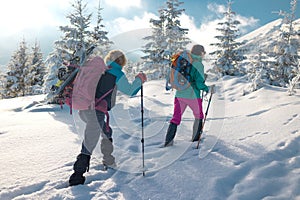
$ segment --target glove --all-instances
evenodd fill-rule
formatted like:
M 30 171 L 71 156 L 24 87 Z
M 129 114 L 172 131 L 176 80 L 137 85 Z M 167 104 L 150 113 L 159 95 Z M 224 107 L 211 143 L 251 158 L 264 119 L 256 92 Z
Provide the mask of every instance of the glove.
M 214 94 L 215 92 L 215 85 L 211 85 L 209 88 L 209 93 Z
M 206 87 L 209 89 L 203 91 L 204 93 L 203 94 L 205 98 L 208 94 L 212 93 L 210 94 L 213 94 L 215 93 L 215 85 L 211 85 L 213 86 Z
M 146 76 L 143 72 L 139 72 L 136 76 L 136 78 L 140 78 L 142 82 L 143 83 L 147 81 L 147 77 Z

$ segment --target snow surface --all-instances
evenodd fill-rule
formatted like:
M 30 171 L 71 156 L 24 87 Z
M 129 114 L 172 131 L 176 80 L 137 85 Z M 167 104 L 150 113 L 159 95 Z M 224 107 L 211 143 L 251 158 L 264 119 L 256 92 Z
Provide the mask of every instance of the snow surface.
M 282 19 L 277 19 L 245 35 L 238 38 L 238 41 L 242 42 L 246 42 L 243 48 L 247 49 L 246 56 L 249 52 L 251 54 L 250 55 L 256 52 L 256 54 L 259 50 L 263 50 L 266 53 L 274 52 L 274 48 L 279 45 L 278 44 L 279 37 L 281 33 L 282 25 Z M 296 30 L 300 28 L 300 19 L 298 19 L 293 22 L 294 24 L 294 29 Z
M 80 149 L 82 127 L 76 114 L 70 115 L 67 106 L 62 110 L 58 105 L 42 105 L 23 110 L 23 108 L 35 100 L 40 100 L 44 96 L 33 96 L 0 100 L 0 158 L 1 162 L 0 185 L 0 200 L 13 199 L 119 199 L 149 199 L 153 200 L 176 199 L 188 200 L 197 199 L 244 199 L 254 200 L 259 199 L 300 199 L 300 95 L 288 96 L 285 89 L 269 86 L 242 97 L 242 91 L 246 84 L 244 78 L 225 77 L 216 83 L 217 91 L 213 98 L 205 126 L 204 140 L 200 145 L 200 149 L 195 149 L 196 143 L 190 142 L 193 119 L 192 113 L 189 109 L 185 112 L 183 121 L 178 130 L 174 146 L 166 148 L 161 148 L 172 112 L 174 92 L 165 92 L 163 81 L 150 81 L 144 84 L 144 94 L 145 176 L 142 175 L 141 115 L 140 96 L 129 98 L 122 95 L 118 95 L 118 104 L 111 112 L 111 124 L 114 131 L 115 156 L 118 164 L 117 169 L 102 170 L 99 146 L 91 159 L 90 171 L 85 174 L 87 179 L 84 185 L 68 187 L 67 181 L 72 172 L 72 166 Z

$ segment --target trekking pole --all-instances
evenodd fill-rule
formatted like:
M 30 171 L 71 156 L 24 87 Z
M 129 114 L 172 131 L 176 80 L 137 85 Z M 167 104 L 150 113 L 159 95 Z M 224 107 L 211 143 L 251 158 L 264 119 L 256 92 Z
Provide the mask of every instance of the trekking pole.
M 208 113 L 208 112 L 212 98 L 214 91 L 214 85 L 212 85 L 211 88 L 211 92 L 208 103 L 204 118 L 204 120 L 202 124 L 201 132 L 197 143 L 196 149 L 200 148 L 199 147 L 199 143 L 200 145 L 201 138 L 203 131 L 206 120 Z
M 144 114 L 143 99 L 143 84 L 142 82 L 141 89 L 141 119 L 142 133 L 142 137 L 141 141 L 142 145 L 142 160 L 143 172 L 143 176 L 145 176 L 144 163 Z

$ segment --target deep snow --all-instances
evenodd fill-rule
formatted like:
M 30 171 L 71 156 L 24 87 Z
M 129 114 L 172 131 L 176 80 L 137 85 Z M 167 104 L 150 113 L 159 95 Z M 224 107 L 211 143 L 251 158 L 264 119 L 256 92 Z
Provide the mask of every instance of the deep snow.
M 288 96 L 286 89 L 268 86 L 243 97 L 243 90 L 247 84 L 243 77 L 225 77 L 220 81 L 216 82 L 217 92 L 214 96 L 205 127 L 204 141 L 200 145 L 200 150 L 195 149 L 196 143 L 190 142 L 193 119 L 191 111 L 187 109 L 176 137 L 174 147 L 161 148 L 173 107 L 173 92 L 165 92 L 163 81 L 149 81 L 144 86 L 145 128 L 145 177 L 142 176 L 141 123 L 140 96 L 129 98 L 120 94 L 118 98 L 118 104 L 111 112 L 111 122 L 114 132 L 115 154 L 119 169 L 103 171 L 101 164 L 101 155 L 98 147 L 91 161 L 91 169 L 86 175 L 87 179 L 84 185 L 67 188 L 67 181 L 72 172 L 72 166 L 80 149 L 81 133 L 82 127 L 76 114 L 70 115 L 67 106 L 62 110 L 58 105 L 44 105 L 24 110 L 22 109 L 34 100 L 42 99 L 43 95 L 0 100 L 0 158 L 1 162 L 0 185 L 0 199 L 130 199 L 180 199 L 184 200 L 201 199 L 300 199 L 300 113 L 300 95 Z

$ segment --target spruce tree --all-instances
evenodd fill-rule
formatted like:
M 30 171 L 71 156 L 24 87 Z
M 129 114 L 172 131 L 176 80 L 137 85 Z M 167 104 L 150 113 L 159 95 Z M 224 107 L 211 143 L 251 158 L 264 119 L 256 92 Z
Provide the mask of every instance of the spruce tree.
M 92 14 L 91 13 L 87 13 L 87 4 L 84 4 L 82 0 L 75 0 L 73 4 L 72 2 L 73 12 L 66 16 L 69 20 L 70 24 L 65 26 L 59 26 L 60 30 L 63 34 L 62 40 L 60 42 L 71 54 L 71 55 L 79 48 L 88 49 L 91 45 L 89 41 L 90 32 L 88 29 L 90 25 L 91 21 Z
M 32 52 L 30 56 L 29 57 L 29 63 L 28 73 L 24 80 L 26 87 L 25 85 L 26 94 L 30 95 L 35 94 L 41 94 L 42 92 L 43 79 L 45 74 L 45 68 L 43 58 L 43 54 L 42 54 L 40 46 L 37 41 L 36 41 L 33 47 L 32 48 Z
M 166 5 L 164 8 L 158 10 L 159 15 L 159 19 L 151 19 L 150 23 L 152 27 L 152 35 L 144 38 L 146 40 L 151 41 L 145 45 L 143 51 L 146 55 L 143 57 L 144 61 L 144 67 L 149 69 L 151 79 L 158 79 L 166 77 L 168 72 L 171 61 L 171 56 L 176 53 L 185 49 L 187 45 L 191 42 L 186 36 L 188 29 L 182 28 L 180 23 L 179 16 L 186 10 L 178 8 L 184 3 L 177 0 L 167 0 Z
M 105 27 L 102 22 L 103 22 L 103 19 L 101 15 L 101 11 L 103 10 L 100 5 L 100 0 L 99 1 L 99 5 L 97 11 L 97 20 L 96 25 L 93 30 L 93 31 L 90 32 L 90 41 L 91 45 L 94 45 L 98 47 L 97 50 L 100 51 L 96 53 L 102 57 L 103 57 L 108 53 L 112 46 L 113 42 L 109 40 L 108 35 L 107 37 L 108 32 L 104 30 L 105 28 Z
M 100 55 L 105 53 L 109 48 L 111 44 L 107 37 L 107 32 L 101 29 L 105 27 L 100 23 L 102 22 L 101 13 L 100 14 L 101 9 L 99 5 L 98 11 L 97 22 L 96 27 L 92 31 L 90 26 L 91 22 L 92 14 L 87 12 L 87 4 L 84 4 L 82 0 L 75 0 L 72 4 L 73 10 L 70 14 L 66 16 L 69 20 L 69 25 L 59 27 L 63 35 L 62 38 L 54 43 L 54 50 L 47 58 L 45 63 L 47 67 L 48 71 L 45 80 L 44 88 L 45 92 L 49 92 L 51 86 L 57 82 L 57 72 L 59 68 L 64 66 L 64 62 L 68 62 L 77 56 L 84 56 L 87 49 L 88 49 L 92 46 L 98 46 L 101 52 L 99 52 Z M 80 59 L 83 60 L 83 57 Z
M 2 72 L 0 70 L 0 97 L 1 99 L 4 98 L 4 85 L 6 77 L 6 75 Z
M 148 36 L 142 39 L 149 41 L 144 47 L 143 51 L 146 55 L 141 58 L 144 60 L 144 69 L 148 69 L 149 79 L 149 80 L 153 79 L 157 79 L 157 77 L 152 77 L 154 73 L 160 73 L 158 77 L 163 76 L 164 67 L 169 64 L 169 60 L 165 53 L 166 48 L 167 49 L 168 45 L 166 41 L 167 40 L 165 34 L 165 19 L 164 12 L 161 8 L 158 12 L 159 12 L 159 19 L 150 19 L 150 23 L 152 27 L 152 35 Z
M 251 82 L 249 88 L 246 89 L 249 90 L 244 92 L 250 92 L 258 90 L 266 84 L 270 84 L 270 69 L 268 66 L 267 57 L 260 48 L 258 51 L 257 49 L 258 54 L 253 56 L 251 59 L 251 66 L 249 70 L 247 72 L 247 77 L 249 82 Z
M 238 75 L 242 73 L 238 66 L 239 62 L 247 58 L 243 54 L 245 50 L 241 49 L 243 43 L 235 41 L 239 36 L 239 30 L 238 26 L 240 25 L 240 21 L 235 18 L 236 14 L 232 9 L 232 0 L 227 0 L 227 9 L 224 13 L 224 21 L 217 24 L 220 26 L 216 29 L 222 34 L 214 37 L 220 41 L 217 43 L 211 44 L 212 46 L 216 46 L 217 50 L 209 54 L 215 56 L 216 56 L 215 66 L 213 67 L 212 71 L 220 76 L 229 75 Z
M 46 70 L 46 74 L 44 77 L 44 82 L 43 89 L 44 93 L 48 93 L 50 90 L 52 85 L 54 85 L 57 81 L 57 73 L 59 68 L 63 66 L 64 66 L 64 62 L 68 59 L 65 58 L 70 58 L 70 56 L 64 48 L 59 45 L 55 42 L 54 45 L 55 50 L 49 54 L 45 61 Z
M 179 18 L 181 14 L 185 12 L 185 9 L 180 9 L 179 7 L 184 3 L 177 0 L 169 0 L 166 2 L 167 6 L 164 10 L 165 15 L 166 19 L 165 30 L 168 46 L 169 57 L 170 56 L 171 56 L 179 51 L 184 50 L 186 47 L 190 42 L 190 41 L 186 36 L 188 32 L 188 29 L 184 28 L 181 27 L 181 24 Z
M 298 61 L 299 57 L 298 52 L 298 48 L 299 44 L 297 36 L 297 32 L 294 27 L 294 24 L 297 0 L 291 0 L 290 5 L 291 5 L 290 12 L 279 11 L 279 15 L 283 17 L 280 37 L 275 49 L 275 56 L 274 79 L 272 80 L 272 84 L 277 86 L 286 87 L 289 82 L 297 75 Z
M 86 14 L 86 4 L 83 4 L 82 0 L 74 0 L 74 3 L 71 4 L 73 11 L 65 17 L 70 20 L 69 21 L 70 24 L 65 26 L 60 26 L 59 28 L 62 33 L 62 36 L 60 40 L 54 42 L 54 50 L 47 58 L 45 62 L 48 70 L 45 80 L 44 89 L 46 93 L 50 90 L 52 85 L 54 85 L 57 81 L 57 73 L 59 68 L 64 66 L 64 62 L 67 62 L 71 60 L 75 57 L 76 51 L 80 51 L 89 48 L 90 44 L 87 39 L 90 33 L 87 29 L 89 26 L 91 18 L 91 14 Z
M 9 98 L 17 97 L 26 95 L 25 94 L 25 85 L 24 78 L 27 76 L 28 72 L 28 61 L 27 44 L 25 40 L 24 38 L 19 45 L 18 49 L 14 52 L 12 56 L 10 61 L 7 66 L 8 70 L 6 77 L 6 79 L 4 82 L 4 97 Z
M 288 90 L 289 95 L 294 95 L 296 92 L 295 88 L 298 86 L 299 88 L 300 84 L 300 67 L 298 64 L 298 70 L 297 68 L 296 76 L 294 77 L 289 81 Z

